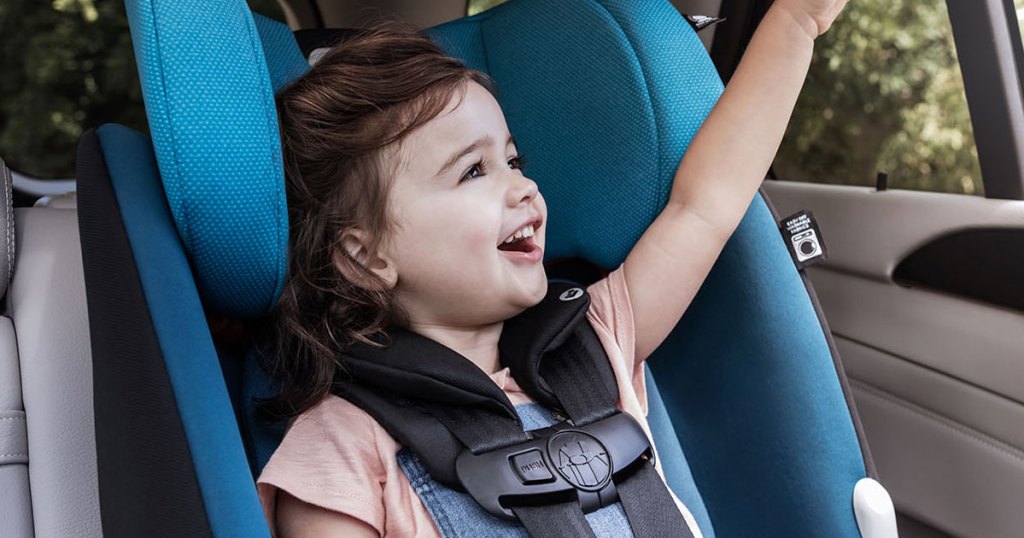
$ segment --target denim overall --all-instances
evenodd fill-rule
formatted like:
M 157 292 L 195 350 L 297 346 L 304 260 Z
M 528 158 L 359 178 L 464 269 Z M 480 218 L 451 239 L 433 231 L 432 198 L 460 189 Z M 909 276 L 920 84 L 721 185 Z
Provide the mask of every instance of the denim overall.
M 432 479 L 416 456 L 406 449 L 402 449 L 397 456 L 399 465 L 409 480 L 415 492 L 429 511 L 441 535 L 447 538 L 463 537 L 482 538 L 529 537 L 528 531 L 518 522 L 502 519 L 492 515 L 479 506 L 470 495 L 456 491 Z M 625 513 L 620 503 L 616 503 L 587 514 L 586 518 L 597 537 L 619 538 L 633 535 Z M 536 403 L 517 405 L 516 410 L 526 431 L 550 426 L 558 422 L 544 406 Z

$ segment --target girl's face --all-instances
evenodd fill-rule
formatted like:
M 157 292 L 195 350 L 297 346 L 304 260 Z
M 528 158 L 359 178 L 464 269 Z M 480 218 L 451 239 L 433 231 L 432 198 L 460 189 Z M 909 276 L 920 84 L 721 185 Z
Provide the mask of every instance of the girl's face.
M 398 274 L 394 290 L 412 325 L 433 325 L 451 327 L 476 327 L 503 321 L 538 303 L 546 293 L 547 281 L 542 263 L 547 211 L 536 183 L 522 174 L 516 147 L 498 103 L 486 89 L 474 82 L 468 82 L 463 96 L 458 91 L 441 114 L 408 135 L 401 143 L 397 173 L 390 193 L 391 215 L 396 226 L 382 250 Z M 532 228 L 533 236 L 507 243 L 507 239 L 526 229 L 527 236 Z

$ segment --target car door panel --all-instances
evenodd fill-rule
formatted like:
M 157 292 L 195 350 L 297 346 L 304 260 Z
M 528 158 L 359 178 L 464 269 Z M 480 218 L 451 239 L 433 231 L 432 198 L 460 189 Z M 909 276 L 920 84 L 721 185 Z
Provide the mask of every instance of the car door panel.
M 1021 341 L 1024 336 L 1024 315 L 1010 310 L 994 307 L 928 290 L 904 288 L 894 283 L 887 284 L 827 269 L 809 268 L 809 273 L 832 329 L 835 334 L 939 371 L 962 381 L 979 386 L 1020 403 L 1024 401 L 1024 364 Z M 828 232 L 823 229 L 825 240 L 830 241 Z
M 879 192 L 872 188 L 768 181 L 764 189 L 782 216 L 807 208 L 813 212 L 829 251 L 829 260 L 808 270 L 842 358 L 881 480 L 891 493 L 899 511 L 944 532 L 962 536 L 1016 536 L 1024 526 L 1020 500 L 1024 498 L 1024 311 L 893 279 L 893 271 L 909 254 L 941 237 L 970 229 L 1024 230 L 1024 202 L 986 199 L 970 196 L 896 190 Z

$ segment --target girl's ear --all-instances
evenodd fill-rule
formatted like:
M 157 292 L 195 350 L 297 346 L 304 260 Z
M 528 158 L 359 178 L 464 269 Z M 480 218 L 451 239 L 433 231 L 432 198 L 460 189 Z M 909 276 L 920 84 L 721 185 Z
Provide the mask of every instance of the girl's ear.
M 365 289 L 378 290 L 382 283 L 366 276 L 364 269 L 374 273 L 382 281 L 387 289 L 393 288 L 397 282 L 397 268 L 391 259 L 381 252 L 371 253 L 369 249 L 369 237 L 363 230 L 356 228 L 350 228 L 341 233 L 339 244 L 341 248 L 336 248 L 332 255 L 332 260 L 337 269 L 350 281 Z

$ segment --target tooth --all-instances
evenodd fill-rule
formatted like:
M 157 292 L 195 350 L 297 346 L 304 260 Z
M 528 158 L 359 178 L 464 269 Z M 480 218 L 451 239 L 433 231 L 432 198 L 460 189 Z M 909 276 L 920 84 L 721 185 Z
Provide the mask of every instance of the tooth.
M 514 240 L 514 236 L 510 236 L 503 242 L 506 243 L 510 243 Z
M 514 234 L 514 238 L 517 239 L 521 239 L 523 236 L 523 232 L 521 229 Z
M 531 226 L 527 226 L 524 230 L 524 237 L 532 237 L 534 234 L 534 229 L 532 225 Z

